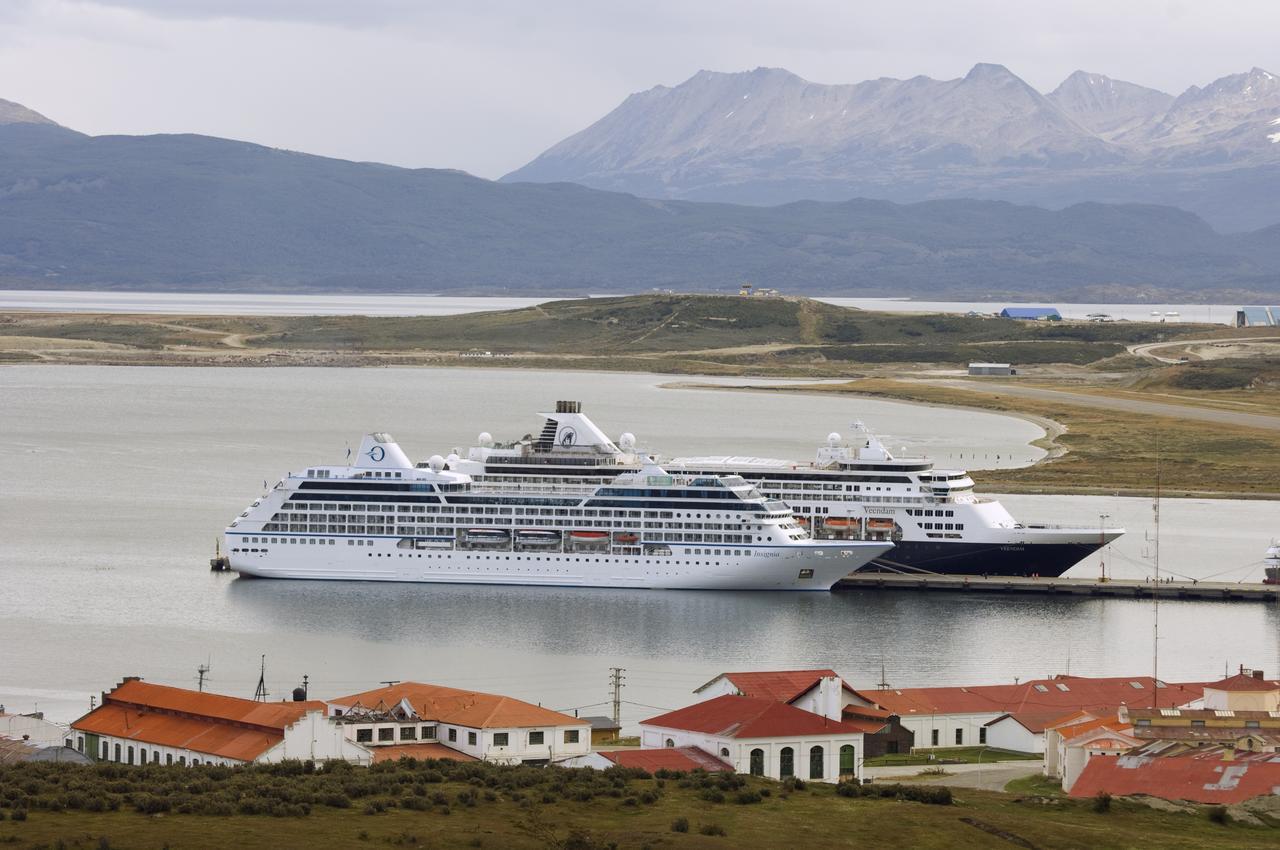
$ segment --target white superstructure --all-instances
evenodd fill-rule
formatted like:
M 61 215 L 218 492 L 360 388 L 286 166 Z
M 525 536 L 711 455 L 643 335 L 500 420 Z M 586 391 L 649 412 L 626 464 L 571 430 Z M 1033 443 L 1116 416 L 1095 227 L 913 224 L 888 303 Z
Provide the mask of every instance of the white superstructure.
M 230 567 L 244 575 L 279 578 L 658 588 L 823 590 L 892 547 L 889 542 L 812 540 L 785 503 L 767 498 L 739 476 L 672 475 L 647 458 L 592 483 L 545 478 L 534 481 L 485 480 L 466 474 L 470 461 L 436 456 L 415 467 L 389 435 L 378 433 L 364 437 L 354 465 L 316 466 L 288 475 L 246 509 L 224 532 Z M 606 438 L 585 428 L 561 441 L 591 443 Z

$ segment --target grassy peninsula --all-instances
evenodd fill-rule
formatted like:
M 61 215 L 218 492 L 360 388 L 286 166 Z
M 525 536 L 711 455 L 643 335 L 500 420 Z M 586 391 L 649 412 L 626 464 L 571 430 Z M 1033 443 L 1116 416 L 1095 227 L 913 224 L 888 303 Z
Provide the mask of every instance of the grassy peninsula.
M 1157 436 L 1163 485 L 1172 494 L 1270 496 L 1280 491 L 1280 330 L 1160 323 L 1022 322 L 989 317 L 865 312 L 803 298 L 657 294 L 557 301 L 517 310 L 438 317 L 236 317 L 9 313 L 0 316 L 0 363 L 238 366 L 450 366 L 638 371 L 690 375 L 826 379 L 827 383 L 778 387 L 774 391 L 863 394 L 936 404 L 969 406 L 1027 416 L 1045 425 L 1055 457 L 1030 469 L 979 472 L 976 477 L 988 488 L 1010 491 L 1149 493 L 1154 486 Z M 1012 362 L 1020 372 L 1015 379 L 969 379 L 964 368 L 971 361 Z M 1220 422 L 1193 418 L 1201 408 L 1221 411 Z M 1047 391 L 1051 397 L 1030 397 L 1027 388 Z M 1160 403 L 1145 411 L 1133 402 Z

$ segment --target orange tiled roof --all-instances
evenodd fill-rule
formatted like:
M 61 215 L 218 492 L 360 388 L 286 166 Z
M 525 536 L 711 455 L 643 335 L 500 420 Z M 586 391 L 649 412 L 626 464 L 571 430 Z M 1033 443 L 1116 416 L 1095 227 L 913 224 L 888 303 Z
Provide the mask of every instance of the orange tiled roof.
M 1116 796 L 1146 795 L 1171 800 L 1186 800 L 1203 803 L 1230 804 L 1272 794 L 1280 784 L 1280 763 L 1250 761 L 1241 763 L 1193 758 L 1158 758 L 1139 756 L 1100 756 L 1089 757 L 1083 771 L 1071 789 L 1069 796 L 1087 798 L 1105 792 Z
M 1204 684 L 1205 688 L 1222 691 L 1243 692 L 1268 692 L 1280 689 L 1280 682 L 1273 682 L 1251 676 L 1242 672 L 1212 683 Z
M 135 709 L 117 704 L 105 704 L 71 724 L 73 729 L 84 732 L 112 736 L 142 743 L 183 749 L 234 760 L 252 761 L 283 740 L 283 732 L 267 731 L 260 727 L 247 728 L 216 720 L 195 718 Z
M 324 710 L 324 704 L 316 701 L 268 703 L 153 684 L 136 679 L 128 679 L 103 697 L 103 704 L 73 723 L 72 729 L 150 744 L 183 749 L 234 760 L 252 761 L 282 740 L 285 729 L 311 710 Z
M 741 694 L 745 696 L 782 702 L 790 702 L 812 689 L 822 678 L 838 676 L 833 669 L 816 669 L 810 670 L 740 672 L 724 673 L 697 689 L 695 693 L 699 692 L 720 678 L 727 678 Z
M 450 748 L 441 743 L 429 742 L 424 743 L 369 747 L 373 754 L 373 762 L 395 761 L 401 758 L 407 758 L 423 760 L 436 759 L 443 759 L 464 762 L 479 761 L 475 757 Z
M 259 702 L 252 700 L 148 683 L 138 679 L 129 679 L 104 696 L 104 705 L 112 703 L 150 709 L 170 711 L 229 722 L 240 723 L 281 730 L 292 724 L 309 710 L 324 710 L 325 704 L 319 701 L 293 702 Z
M 477 728 L 510 728 L 552 726 L 587 726 L 587 721 L 509 697 L 415 682 L 403 683 L 329 700 L 329 704 L 348 708 L 358 703 L 366 707 L 373 707 L 381 703 L 391 707 L 406 699 L 421 719 Z
M 642 721 L 644 725 L 699 732 L 734 738 L 758 738 L 854 734 L 878 731 L 884 724 L 877 722 L 837 721 L 777 701 L 732 695 L 724 695 Z
M 691 771 L 699 768 L 709 772 L 731 772 L 735 769 L 726 762 L 696 747 L 681 747 L 677 748 L 645 749 L 635 749 L 611 751 L 600 751 L 600 755 L 620 766 L 644 769 L 651 773 L 661 769 L 684 771 Z
M 1204 685 L 1197 683 L 1168 683 L 1164 688 L 1156 688 L 1151 677 L 1142 676 L 1098 678 L 1060 676 L 1017 684 L 953 687 L 865 690 L 858 692 L 868 699 L 902 717 L 936 714 L 1037 712 L 1047 714 L 1057 710 L 1064 716 L 1074 710 L 1113 710 L 1125 705 L 1132 707 L 1171 707 L 1185 704 L 1202 697 Z

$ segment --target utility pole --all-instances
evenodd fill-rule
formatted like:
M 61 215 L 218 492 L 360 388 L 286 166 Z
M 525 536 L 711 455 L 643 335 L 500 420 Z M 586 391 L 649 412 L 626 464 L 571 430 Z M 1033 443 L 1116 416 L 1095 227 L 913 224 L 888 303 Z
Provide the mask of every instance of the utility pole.
M 260 702 L 266 702 L 268 695 L 265 684 L 265 654 L 261 656 L 260 677 L 253 699 Z
M 1155 532 L 1154 549 L 1154 565 L 1155 581 L 1153 587 L 1153 707 L 1157 707 L 1159 694 L 1158 681 L 1159 620 L 1160 546 L 1160 518 L 1162 475 L 1159 439 L 1158 431 L 1154 436 L 1156 469 L 1156 493 L 1153 507 Z
M 620 712 L 621 700 L 620 696 L 624 675 L 625 669 L 618 667 L 611 668 L 610 682 L 612 693 L 612 719 L 615 726 L 620 726 Z
M 885 666 L 882 661 L 881 666 L 881 671 L 880 680 L 877 684 L 877 688 L 882 691 L 890 689 L 890 685 L 886 680 Z
M 210 666 L 207 664 L 202 664 L 197 667 L 198 679 L 198 691 L 202 693 L 206 675 L 210 670 Z
M 1104 583 L 1107 581 L 1105 556 L 1105 528 L 1106 522 L 1109 518 L 1108 514 L 1102 513 L 1100 516 L 1100 557 L 1101 582 Z

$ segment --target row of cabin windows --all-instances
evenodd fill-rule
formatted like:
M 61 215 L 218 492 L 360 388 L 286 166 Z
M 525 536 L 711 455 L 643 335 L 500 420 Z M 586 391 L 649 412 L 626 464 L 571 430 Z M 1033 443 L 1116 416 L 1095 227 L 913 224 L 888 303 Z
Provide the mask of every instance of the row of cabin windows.
M 956 746 L 963 746 L 965 742 L 964 739 L 964 730 L 961 726 L 954 730 L 954 742 Z M 983 726 L 978 728 L 978 745 L 984 745 L 987 743 L 987 728 Z M 935 747 L 940 746 L 940 730 L 936 729 L 931 729 L 931 746 Z

